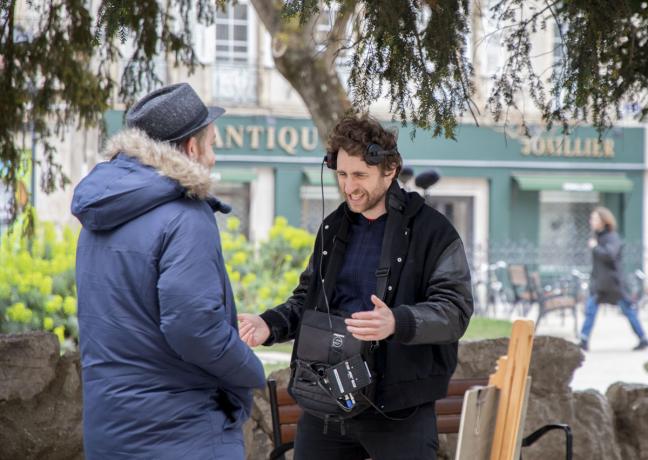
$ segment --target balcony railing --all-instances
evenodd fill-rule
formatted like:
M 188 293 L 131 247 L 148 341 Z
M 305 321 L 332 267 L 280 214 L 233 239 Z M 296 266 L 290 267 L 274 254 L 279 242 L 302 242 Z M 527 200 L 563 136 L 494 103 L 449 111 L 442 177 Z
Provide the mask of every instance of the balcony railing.
M 257 87 L 258 73 L 257 69 L 246 63 L 239 64 L 231 63 L 216 62 L 213 66 L 213 98 L 220 103 L 224 103 L 240 105 L 254 105 L 258 103 L 258 94 Z

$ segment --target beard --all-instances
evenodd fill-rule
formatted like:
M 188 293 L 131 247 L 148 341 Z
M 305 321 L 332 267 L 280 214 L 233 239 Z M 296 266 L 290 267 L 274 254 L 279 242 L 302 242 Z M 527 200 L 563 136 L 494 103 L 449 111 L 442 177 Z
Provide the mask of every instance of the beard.
M 387 189 L 381 187 L 381 188 L 373 190 L 373 192 L 369 192 L 366 190 L 362 190 L 362 200 L 358 202 L 353 202 L 345 193 L 345 200 L 350 210 L 356 213 L 362 213 L 372 209 L 381 203 L 380 202 L 384 200 Z

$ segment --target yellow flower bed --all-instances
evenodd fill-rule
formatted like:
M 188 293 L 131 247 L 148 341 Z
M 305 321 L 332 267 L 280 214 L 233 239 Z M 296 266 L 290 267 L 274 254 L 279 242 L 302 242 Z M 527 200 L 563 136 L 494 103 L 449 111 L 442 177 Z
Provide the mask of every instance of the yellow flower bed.
M 54 332 L 67 347 L 78 336 L 76 287 L 74 277 L 77 234 L 68 227 L 60 229 L 48 222 L 36 222 L 34 238 L 30 240 L 22 235 L 19 220 L 13 231 L 3 234 L 0 239 L 0 332 L 19 332 L 31 330 L 46 330 Z M 269 239 L 254 247 L 240 231 L 240 220 L 231 217 L 220 234 L 224 258 L 239 311 L 261 312 L 286 300 L 299 282 L 299 276 L 308 262 L 314 243 L 314 236 L 303 229 L 290 226 L 285 218 L 279 216 L 271 229 Z
M 13 228 L 1 235 L 0 242 L 0 332 L 11 333 L 33 330 L 52 330 L 62 342 L 74 340 L 77 335 L 76 302 L 76 290 L 74 276 L 77 233 L 68 228 L 56 228 L 53 223 L 36 221 L 33 238 L 26 237 L 21 230 L 23 223 L 19 217 Z
M 289 297 L 299 281 L 299 276 L 305 267 L 313 248 L 315 236 L 302 229 L 290 226 L 284 217 L 277 217 L 269 233 L 269 239 L 254 248 L 240 232 L 240 221 L 236 218 L 229 218 L 221 234 L 222 246 L 227 269 L 236 299 L 238 311 L 258 313 L 283 302 Z

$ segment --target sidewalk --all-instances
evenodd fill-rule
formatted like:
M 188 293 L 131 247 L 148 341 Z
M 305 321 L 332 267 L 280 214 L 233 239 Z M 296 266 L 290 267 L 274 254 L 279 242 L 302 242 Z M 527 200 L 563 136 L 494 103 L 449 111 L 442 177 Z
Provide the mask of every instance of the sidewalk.
M 581 367 L 576 370 L 571 386 L 573 390 L 583 390 L 591 388 L 597 390 L 603 394 L 611 384 L 620 381 L 628 383 L 635 383 L 648 384 L 648 372 L 644 368 L 644 364 L 648 362 L 648 350 L 638 351 L 631 350 L 639 342 L 634 334 L 627 319 L 621 313 L 620 308 L 611 307 L 601 307 L 597 316 L 589 346 L 590 351 L 585 352 L 585 359 Z M 573 320 L 568 313 L 563 323 L 560 313 L 553 313 L 542 319 L 535 335 L 551 335 L 561 337 L 571 341 L 578 342 L 573 333 Z M 640 316 L 644 329 L 648 330 L 648 311 L 644 310 Z M 584 317 L 583 313 L 579 310 L 578 324 L 580 329 Z M 535 315 L 531 314 L 530 318 L 535 320 Z

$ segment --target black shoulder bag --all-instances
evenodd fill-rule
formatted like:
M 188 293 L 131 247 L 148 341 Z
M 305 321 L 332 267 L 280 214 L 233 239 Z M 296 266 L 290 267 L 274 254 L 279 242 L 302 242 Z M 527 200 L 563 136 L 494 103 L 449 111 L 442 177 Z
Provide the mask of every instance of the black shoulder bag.
M 291 376 L 288 391 L 303 410 L 326 420 L 331 418 L 341 420 L 354 417 L 373 405 L 376 380 L 374 369 L 376 342 L 359 341 L 347 331 L 343 316 L 306 307 L 302 316 L 295 346 L 294 358 L 291 364 Z M 386 301 L 388 281 L 391 288 L 389 294 L 394 292 L 400 273 L 400 269 L 390 273 L 391 246 L 397 232 L 402 230 L 403 217 L 402 208 L 393 209 L 388 216 L 377 274 L 377 296 Z M 334 281 L 345 252 L 349 224 L 345 218 L 335 239 L 333 250 L 333 257 L 327 271 L 327 279 Z M 332 295 L 334 286 L 324 284 L 321 289 Z

